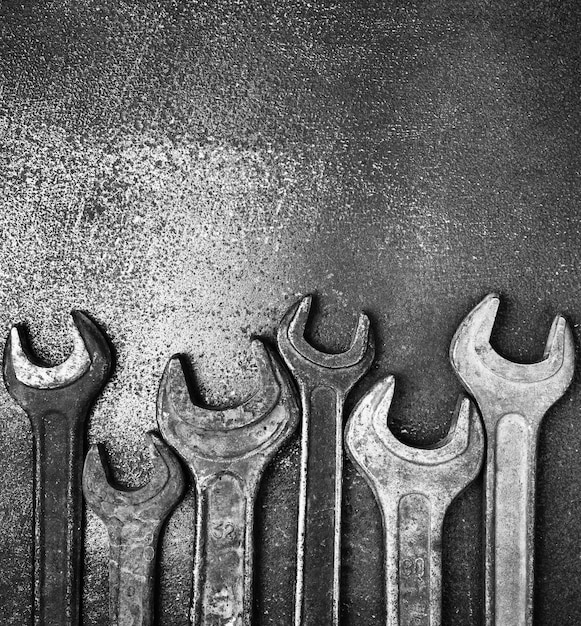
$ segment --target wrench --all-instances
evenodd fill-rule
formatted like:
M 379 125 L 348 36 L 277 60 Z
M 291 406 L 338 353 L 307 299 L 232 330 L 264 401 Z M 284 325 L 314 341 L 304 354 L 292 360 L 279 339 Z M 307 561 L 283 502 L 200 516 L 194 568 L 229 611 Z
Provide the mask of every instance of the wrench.
M 174 356 L 169 362 L 160 385 L 158 409 L 158 420 L 162 434 L 186 462 L 195 477 L 197 499 L 196 552 L 194 568 L 194 597 L 189 620 L 199 626 L 249 626 L 252 618 L 252 586 L 254 505 L 260 480 L 266 466 L 277 451 L 295 430 L 299 420 L 299 411 L 290 377 L 284 370 L 273 353 L 261 341 L 254 339 L 252 345 L 261 380 L 261 388 L 240 405 L 234 408 L 214 409 L 204 408 L 191 401 L 179 358 Z
M 533 619 L 533 576 L 536 454 L 540 424 L 545 413 L 564 393 L 571 382 L 574 370 L 574 345 L 571 331 L 565 319 L 559 315 L 555 318 L 548 337 L 543 360 L 532 364 L 519 364 L 508 361 L 494 351 L 489 342 L 499 304 L 499 296 L 490 293 L 472 310 L 459 327 L 451 343 L 450 356 L 453 367 L 464 386 L 474 397 L 481 411 L 487 435 L 487 458 L 485 478 L 485 621 L 487 626 L 531 626 Z
M 483 428 L 475 407 L 468 398 L 459 399 L 449 433 L 441 442 L 429 448 L 413 448 L 396 439 L 387 425 L 387 418 L 394 391 L 394 378 L 389 376 L 375 384 L 354 409 L 347 423 L 345 441 L 348 454 L 375 494 L 382 513 L 385 548 L 386 626 L 441 626 L 441 559 L 442 531 L 445 513 L 455 497 L 475 479 L 482 465 L 484 448 Z
M 180 498 L 184 487 L 183 475 L 179 462 L 166 444 L 153 434 L 149 433 L 149 451 L 153 466 L 152 478 L 146 486 L 133 490 L 114 488 L 109 479 L 109 470 L 102 449 L 95 445 L 91 447 L 86 457 L 83 474 L 83 492 L 89 506 L 107 527 L 110 547 L 109 574 L 109 626 L 152 626 L 154 622 L 154 580 L 157 545 L 161 526 Z
M 282 319 L 277 335 L 279 350 L 299 385 L 302 405 L 302 450 L 297 552 L 297 574 L 294 622 L 295 626 L 337 626 L 339 622 L 340 539 L 343 454 L 342 450 L 343 430 L 343 408 L 346 396 L 355 384 L 369 369 L 374 357 L 374 343 L 369 331 L 369 319 L 362 313 L 349 349 L 345 353 L 331 354 L 318 351 L 305 340 L 304 333 L 313 297 L 307 296 L 290 308 Z
M 79 623 L 82 507 L 81 478 L 83 455 L 84 426 L 90 407 L 109 375 L 111 364 L 111 354 L 104 334 L 87 316 L 78 311 L 72 311 L 74 325 L 74 350 L 65 362 L 50 368 L 40 366 L 23 347 L 18 327 L 13 327 L 6 343 L 4 357 L 4 380 L 9 393 L 27 413 L 31 421 L 34 444 L 34 573 L 33 623 L 37 626 L 71 626 Z

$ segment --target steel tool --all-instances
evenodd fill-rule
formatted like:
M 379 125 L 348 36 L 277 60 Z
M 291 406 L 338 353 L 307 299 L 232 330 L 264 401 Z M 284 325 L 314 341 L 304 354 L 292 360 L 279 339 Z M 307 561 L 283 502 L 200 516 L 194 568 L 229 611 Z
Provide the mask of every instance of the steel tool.
M 441 559 L 442 531 L 445 513 L 455 497 L 475 479 L 482 465 L 484 448 L 483 428 L 476 409 L 467 398 L 459 399 L 449 434 L 442 441 L 430 448 L 416 448 L 408 446 L 395 438 L 387 424 L 387 418 L 394 391 L 394 378 L 390 376 L 375 384 L 356 406 L 347 423 L 345 441 L 349 455 L 374 492 L 382 513 L 385 545 L 386 622 L 387 626 L 439 626 L 441 622 Z
M 219 409 L 204 408 L 191 401 L 179 358 L 173 356 L 166 369 L 160 386 L 158 420 L 163 436 L 184 459 L 195 477 L 197 500 L 196 548 L 194 578 L 194 596 L 190 621 L 199 626 L 249 626 L 252 618 L 253 532 L 254 505 L 260 480 L 265 468 L 276 452 L 291 435 L 298 424 L 299 412 L 291 379 L 272 352 L 260 340 L 253 340 L 252 347 L 259 369 L 261 384 L 259 389 L 238 407 Z
M 6 343 L 4 358 L 4 379 L 9 393 L 27 413 L 31 421 L 34 443 L 34 584 L 33 623 L 38 626 L 71 626 L 79 623 L 81 534 L 82 509 L 81 478 L 83 455 L 84 426 L 90 407 L 109 375 L 111 362 L 109 346 L 102 332 L 87 316 L 78 311 L 72 311 L 74 325 L 74 350 L 65 362 L 50 368 L 42 366 L 24 349 L 18 327 L 13 327 Z
M 475 307 L 458 328 L 451 345 L 450 354 L 451 362 L 463 384 L 476 400 L 482 413 L 487 436 L 487 456 L 485 486 L 485 610 L 487 626 L 531 626 L 533 618 L 533 570 L 536 460 L 539 429 L 544 414 L 563 394 L 571 382 L 574 369 L 574 345 L 571 331 L 565 319 L 559 315 L 555 318 L 548 337 L 543 360 L 533 364 L 519 364 L 508 361 L 495 352 L 489 342 L 499 304 L 499 296 L 491 294 Z
M 140 488 L 132 490 L 117 488 L 112 485 L 109 478 L 109 471 L 102 448 L 92 445 L 86 457 L 83 474 L 83 491 L 89 506 L 107 527 L 110 547 L 109 574 L 109 626 L 152 626 L 154 622 L 154 579 L 157 543 L 162 525 L 179 500 L 184 488 L 183 474 L 179 462 L 166 444 L 154 434 L 150 434 L 149 450 L 154 472 L 149 483 Z
M 345 353 L 331 354 L 318 351 L 307 342 L 304 335 L 312 300 L 309 295 L 291 307 L 282 319 L 278 332 L 279 350 L 299 385 L 302 405 L 302 448 L 298 535 L 297 573 L 294 626 L 337 626 L 339 622 L 340 528 L 341 516 L 343 452 L 343 409 L 345 398 L 354 385 L 369 369 L 374 357 L 374 342 L 369 330 L 369 321 L 366 315 L 361 314 L 349 349 Z

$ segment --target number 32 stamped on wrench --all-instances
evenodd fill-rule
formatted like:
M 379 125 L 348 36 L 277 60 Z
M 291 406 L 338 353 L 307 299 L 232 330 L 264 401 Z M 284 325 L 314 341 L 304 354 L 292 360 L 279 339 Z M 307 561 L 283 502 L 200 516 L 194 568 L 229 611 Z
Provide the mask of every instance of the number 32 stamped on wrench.
M 456 496 L 476 478 L 482 465 L 484 449 L 483 428 L 477 411 L 468 398 L 459 401 L 448 437 L 432 448 L 413 448 L 396 439 L 387 425 L 387 417 L 394 391 L 394 380 L 391 376 L 377 382 L 353 410 L 348 422 L 345 436 L 346 446 L 350 456 L 374 492 L 382 514 L 384 533 L 387 619 L 386 626 L 441 626 L 441 558 L 442 528 L 446 511 Z
M 194 579 L 194 599 L 190 621 L 198 626 L 249 626 L 252 620 L 253 536 L 254 505 L 261 476 L 266 466 L 295 430 L 299 420 L 299 411 L 290 377 L 279 363 L 274 353 L 258 340 L 254 340 L 252 346 L 259 369 L 261 387 L 240 406 L 226 409 L 212 409 L 201 407 L 191 401 L 179 358 L 173 356 L 166 369 L 160 387 L 158 406 L 158 421 L 162 434 L 187 463 L 195 478 L 197 499 L 196 548 Z

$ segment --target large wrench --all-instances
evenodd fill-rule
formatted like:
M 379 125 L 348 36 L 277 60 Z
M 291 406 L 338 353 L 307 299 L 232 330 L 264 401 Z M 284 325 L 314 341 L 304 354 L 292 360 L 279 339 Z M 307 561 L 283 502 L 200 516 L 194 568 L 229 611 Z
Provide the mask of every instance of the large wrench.
M 343 408 L 346 396 L 355 384 L 369 369 L 374 357 L 374 342 L 369 330 L 369 321 L 366 315 L 361 314 L 349 349 L 345 353 L 331 354 L 318 351 L 307 342 L 304 335 L 312 300 L 308 295 L 290 308 L 282 319 L 277 335 L 279 350 L 299 385 L 302 405 L 302 446 L 297 558 L 294 626 L 338 626 L 339 620 L 340 539 L 343 459 Z
M 455 497 L 475 479 L 482 465 L 484 446 L 483 426 L 475 408 L 467 397 L 458 402 L 449 435 L 435 446 L 428 448 L 412 448 L 397 440 L 387 425 L 387 418 L 394 390 L 394 378 L 390 376 L 375 384 L 354 409 L 348 421 L 345 437 L 346 447 L 351 458 L 374 492 L 382 513 L 385 546 L 386 626 L 441 626 L 441 557 L 442 531 L 445 513 Z
M 485 486 L 485 613 L 487 626 L 531 626 L 533 618 L 533 572 L 536 460 L 539 429 L 544 414 L 563 394 L 571 382 L 574 370 L 574 345 L 571 331 L 565 319 L 559 315 L 555 318 L 548 337 L 543 360 L 533 364 L 519 364 L 508 361 L 495 352 L 489 342 L 499 304 L 499 296 L 491 294 L 475 307 L 458 328 L 451 345 L 450 354 L 451 362 L 464 386 L 475 398 L 482 413 L 487 435 L 487 456 Z
M 260 340 L 254 340 L 252 345 L 262 384 L 258 390 L 238 407 L 216 410 L 201 407 L 191 401 L 179 358 L 173 356 L 166 369 L 160 386 L 158 420 L 163 435 L 182 457 L 195 477 L 197 500 L 196 548 L 194 578 L 194 596 L 190 619 L 196 626 L 249 626 L 252 618 L 253 536 L 254 505 L 261 475 L 276 452 L 291 435 L 298 424 L 299 412 L 291 380 L 273 353 Z
M 83 458 L 84 425 L 91 405 L 107 379 L 111 365 L 110 349 L 104 335 L 90 319 L 79 311 L 73 311 L 72 316 L 75 326 L 73 352 L 66 361 L 52 368 L 42 367 L 24 350 L 18 328 L 13 326 L 5 347 L 4 362 L 4 380 L 10 394 L 28 414 L 32 427 L 34 443 L 34 577 L 33 622 L 36 626 L 73 626 L 79 623 L 82 507 L 81 478 Z
M 158 538 L 163 523 L 178 501 L 184 489 L 183 475 L 179 462 L 166 444 L 150 433 L 149 453 L 153 464 L 153 473 L 149 483 L 138 489 L 130 490 L 113 487 L 109 479 L 109 469 L 102 450 L 96 446 L 91 447 L 86 457 L 83 474 L 83 490 L 88 505 L 101 519 L 107 527 L 110 547 L 109 574 L 109 626 L 154 626 L 154 579 Z

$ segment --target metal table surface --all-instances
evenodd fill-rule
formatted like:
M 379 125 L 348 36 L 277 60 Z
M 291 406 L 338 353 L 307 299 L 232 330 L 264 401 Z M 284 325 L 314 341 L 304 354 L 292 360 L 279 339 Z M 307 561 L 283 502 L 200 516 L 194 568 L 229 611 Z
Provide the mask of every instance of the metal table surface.
M 398 380 L 390 424 L 407 442 L 430 443 L 445 435 L 460 387 L 447 360 L 448 345 L 460 320 L 488 291 L 500 291 L 504 304 L 493 339 L 496 349 L 514 360 L 539 360 L 552 316 L 562 310 L 577 330 L 581 321 L 580 273 L 580 6 L 574 2 L 447 2 L 216 1 L 4 0 L 0 3 L 0 277 L 0 329 L 22 320 L 28 324 L 35 349 L 50 362 L 62 361 L 71 347 L 67 316 L 72 307 L 86 310 L 107 330 L 116 352 L 115 372 L 90 418 L 89 442 L 105 442 L 117 478 L 132 487 L 148 480 L 143 433 L 155 426 L 155 393 L 165 363 L 173 352 L 188 354 L 204 397 L 213 404 L 243 398 L 255 381 L 248 339 L 256 333 L 272 340 L 281 315 L 300 294 L 316 292 L 318 306 L 310 338 L 319 348 L 344 348 L 361 308 L 370 314 L 379 345 L 375 366 L 350 396 L 349 407 L 379 377 L 393 372 Z M 535 599 L 536 624 L 565 626 L 581 623 L 580 385 L 578 375 L 568 393 L 545 417 L 539 452 Z M 28 419 L 2 389 L 0 393 L 0 613 L 4 624 L 20 626 L 29 620 L 32 480 L 31 436 Z M 299 450 L 297 436 L 270 468 L 260 492 L 257 515 L 257 577 L 255 625 L 291 624 Z M 380 518 L 371 491 L 346 461 L 343 540 L 342 611 L 344 625 L 380 625 L 384 620 Z M 444 534 L 444 623 L 450 626 L 482 625 L 481 479 L 450 508 Z M 160 571 L 159 624 L 187 625 L 193 553 L 194 502 L 190 490 L 164 532 Z M 84 624 L 106 624 L 107 544 L 103 524 L 88 513 L 85 534 Z

